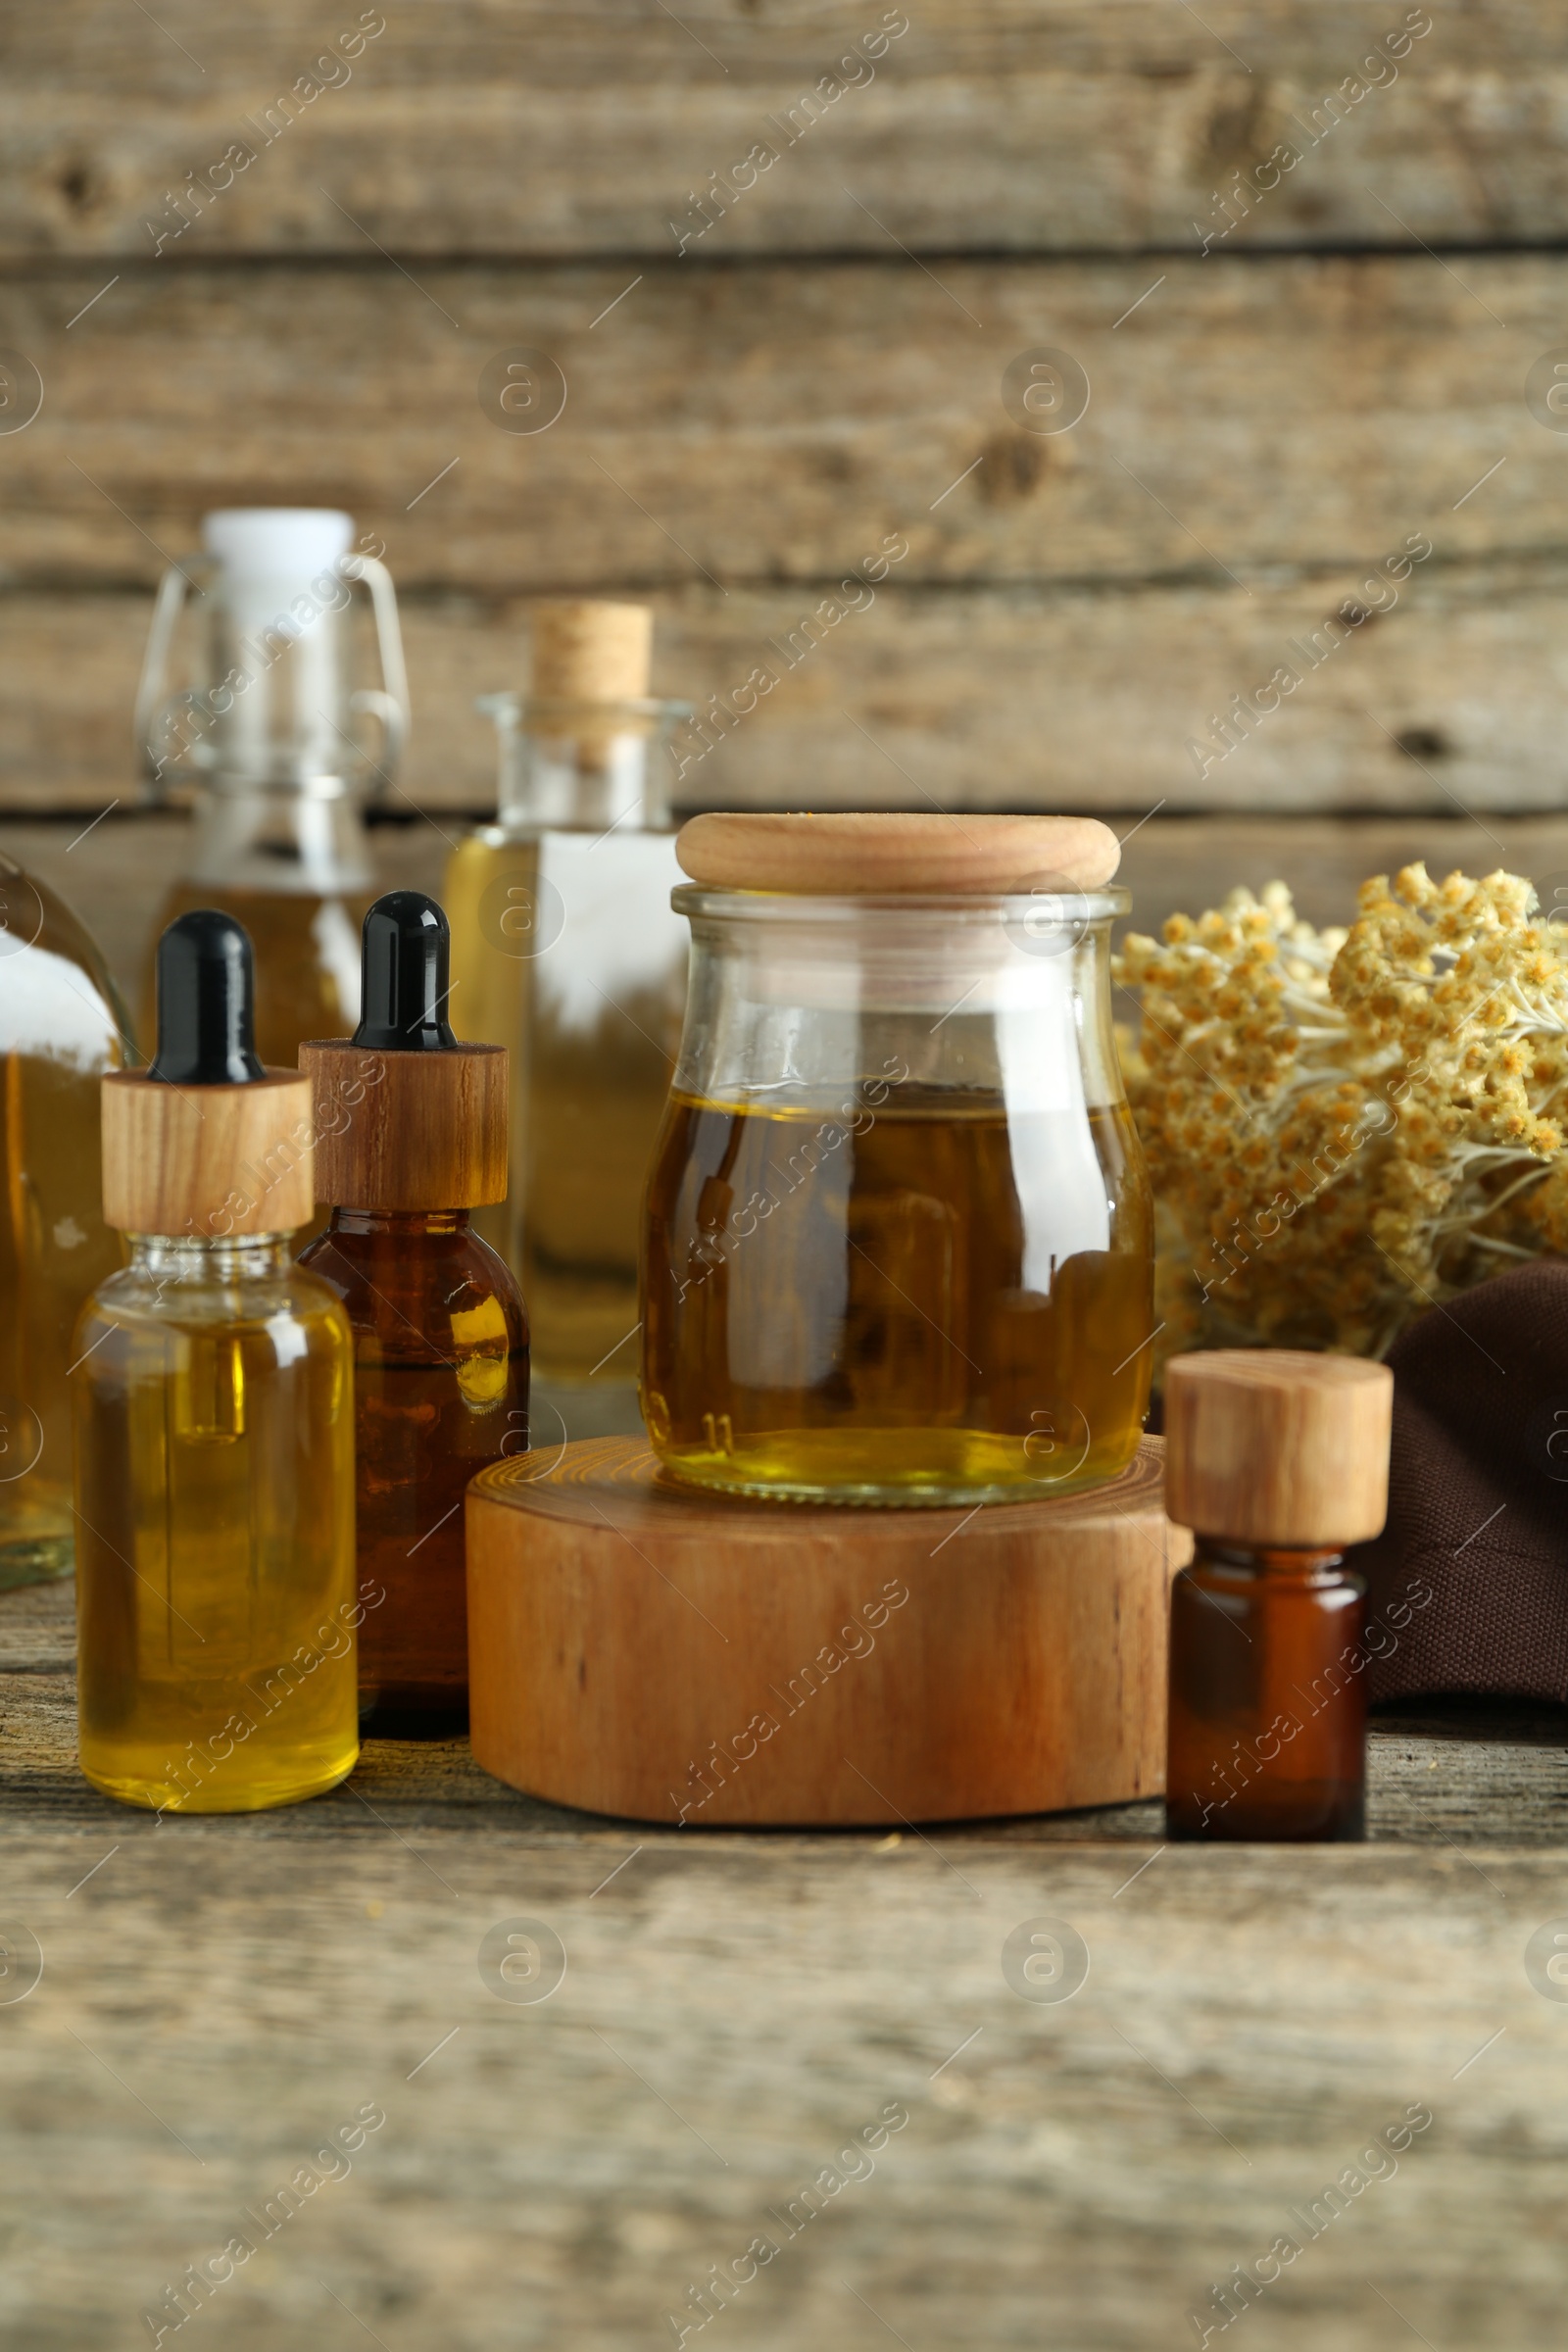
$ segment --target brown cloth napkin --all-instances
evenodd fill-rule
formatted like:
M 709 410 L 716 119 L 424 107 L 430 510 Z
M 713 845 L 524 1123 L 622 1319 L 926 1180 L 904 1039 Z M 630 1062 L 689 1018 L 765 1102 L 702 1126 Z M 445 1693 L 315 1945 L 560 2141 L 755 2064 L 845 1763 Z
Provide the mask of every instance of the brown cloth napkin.
M 1487 1693 L 1568 1700 L 1568 1262 L 1543 1259 L 1516 1268 L 1423 1315 L 1400 1336 L 1387 1358 L 1396 1377 L 1389 1522 L 1383 1537 L 1349 1554 L 1368 1581 L 1368 1694 L 1374 1701 L 1421 1693 Z

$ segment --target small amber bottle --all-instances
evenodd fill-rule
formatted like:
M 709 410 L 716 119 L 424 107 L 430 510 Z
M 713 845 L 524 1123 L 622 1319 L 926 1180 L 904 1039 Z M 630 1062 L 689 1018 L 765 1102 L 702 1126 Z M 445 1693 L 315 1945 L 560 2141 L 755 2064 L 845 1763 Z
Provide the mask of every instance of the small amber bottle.
M 1197 1555 L 1172 1586 L 1167 1819 L 1172 1839 L 1344 1841 L 1364 1835 L 1365 1721 L 1364 1583 L 1344 1562 L 1344 1547 L 1381 1533 L 1386 1515 L 1393 1379 L 1387 1367 L 1353 1358 L 1280 1350 L 1228 1350 L 1179 1356 L 1167 1365 L 1165 1395 L 1167 1511 L 1196 1534 Z
M 353 1039 L 302 1045 L 301 1066 L 313 1082 L 317 1130 L 317 1201 L 332 1206 L 331 1223 L 300 1259 L 343 1299 L 355 1337 L 361 1729 L 381 1737 L 452 1737 L 467 1728 L 467 1668 L 464 1494 L 477 1470 L 528 1447 L 528 1329 L 522 1298 L 505 1261 L 469 1229 L 469 1210 L 506 1198 L 508 1153 L 507 1053 L 499 1046 L 459 1044 L 446 1017 L 450 947 L 447 919 L 434 900 L 407 890 L 378 899 L 364 922 L 363 1018 Z
M 102 1079 L 103 1216 L 129 1240 L 130 1264 L 99 1285 L 78 1322 L 71 1379 L 74 1415 L 79 1750 L 84 1775 L 109 1795 L 160 1811 L 239 1812 L 296 1801 L 335 1786 L 358 1757 L 351 1331 L 337 1298 L 290 1260 L 289 1238 L 312 1214 L 311 1089 L 296 1070 L 265 1070 L 253 1051 L 251 943 L 232 916 L 203 908 L 171 923 L 158 948 L 158 1052 L 149 1071 Z

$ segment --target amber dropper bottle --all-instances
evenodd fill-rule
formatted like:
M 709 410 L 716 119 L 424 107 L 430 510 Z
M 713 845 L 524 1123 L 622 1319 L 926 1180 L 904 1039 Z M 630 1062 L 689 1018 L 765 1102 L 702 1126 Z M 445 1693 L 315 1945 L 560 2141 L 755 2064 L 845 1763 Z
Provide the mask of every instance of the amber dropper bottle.
M 336 1785 L 358 1756 L 351 1334 L 339 1300 L 289 1258 L 289 1237 L 313 1214 L 311 1090 L 297 1071 L 265 1070 L 254 1053 L 251 942 L 232 916 L 205 908 L 184 914 L 164 931 L 157 957 L 158 1052 L 150 1070 L 102 1080 L 104 1220 L 129 1237 L 130 1264 L 100 1283 L 78 1321 L 71 1380 L 74 1421 L 80 1766 L 109 1795 L 162 1811 L 233 1812 L 292 1802 Z
M 447 1019 L 450 931 L 439 905 L 413 890 L 382 896 L 364 918 L 362 1021 L 352 1040 L 305 1043 L 300 1060 L 316 1091 L 318 1201 L 332 1206 L 329 1228 L 304 1250 L 300 1261 L 337 1293 L 354 1327 L 362 1730 L 382 1737 L 450 1737 L 467 1728 L 467 1671 L 464 1492 L 478 1469 L 528 1447 L 528 1329 L 522 1298 L 504 1260 L 469 1229 L 469 1210 L 505 1199 L 508 1173 L 508 1055 L 501 1046 L 459 1044 Z
M 1380 1534 L 1386 1515 L 1394 1378 L 1386 1366 L 1343 1356 L 1258 1349 L 1193 1353 L 1172 1359 L 1165 1370 L 1166 1505 L 1170 1518 L 1196 1532 L 1197 1554 L 1172 1585 L 1167 1818 L 1172 1839 L 1346 1841 L 1364 1836 L 1365 1722 L 1364 1583 L 1344 1564 L 1344 1547 Z

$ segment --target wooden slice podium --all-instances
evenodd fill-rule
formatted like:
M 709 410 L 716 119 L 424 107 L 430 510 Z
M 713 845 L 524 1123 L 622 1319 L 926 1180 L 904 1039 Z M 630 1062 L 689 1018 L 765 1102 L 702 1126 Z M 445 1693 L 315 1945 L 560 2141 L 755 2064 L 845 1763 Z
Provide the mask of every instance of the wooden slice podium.
M 1169 1584 L 1193 1544 L 1162 1512 L 1162 1446 L 1150 1439 L 1118 1480 L 1084 1494 L 968 1510 L 817 1507 L 703 1495 L 665 1481 L 645 1442 L 614 1437 L 520 1455 L 477 1475 L 466 1500 L 471 1748 L 483 1768 L 532 1794 L 577 1808 L 671 1825 L 881 1825 L 1079 1808 L 1159 1794 L 1164 1780 Z

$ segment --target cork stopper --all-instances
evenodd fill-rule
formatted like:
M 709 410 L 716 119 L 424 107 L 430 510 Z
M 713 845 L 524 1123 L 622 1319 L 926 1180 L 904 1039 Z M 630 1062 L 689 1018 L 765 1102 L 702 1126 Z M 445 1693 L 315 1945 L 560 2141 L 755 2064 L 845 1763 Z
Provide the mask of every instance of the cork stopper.
M 146 1235 L 222 1239 L 293 1232 L 308 1221 L 314 1207 L 310 1084 L 297 1072 L 265 1070 L 254 1052 L 254 982 L 251 944 L 242 926 L 226 913 L 195 909 L 169 926 L 160 942 L 157 961 L 158 1048 L 146 1074 L 114 1073 L 101 1082 L 104 1220 L 115 1229 Z
M 459 1044 L 448 1021 L 450 940 L 447 920 L 437 902 L 415 890 L 387 893 L 368 909 L 363 931 L 363 1017 L 353 1039 L 309 1042 L 301 1046 L 301 1069 L 312 1087 L 316 1132 L 316 1200 L 327 1205 L 390 1213 L 446 1212 L 503 1200 L 508 1185 L 507 1053 L 503 1047 Z
M 1372 1539 L 1382 1531 L 1386 1520 L 1394 1383 L 1390 1368 L 1358 1358 L 1286 1350 L 1237 1349 L 1184 1354 L 1170 1359 L 1165 1372 L 1166 1506 L 1171 1519 L 1200 1535 L 1255 1546 L 1337 1547 Z
M 799 894 L 864 895 L 889 894 L 992 895 L 1046 891 L 1090 891 L 1105 886 L 1117 870 L 1120 844 L 1111 829 L 1097 820 L 1072 816 L 865 812 L 787 813 L 710 813 L 691 817 L 677 836 L 676 855 L 683 871 L 702 886 Z
M 625 703 L 646 699 L 649 686 L 653 614 L 648 607 L 611 602 L 564 600 L 537 604 L 532 612 L 533 651 L 530 699 L 575 703 Z

